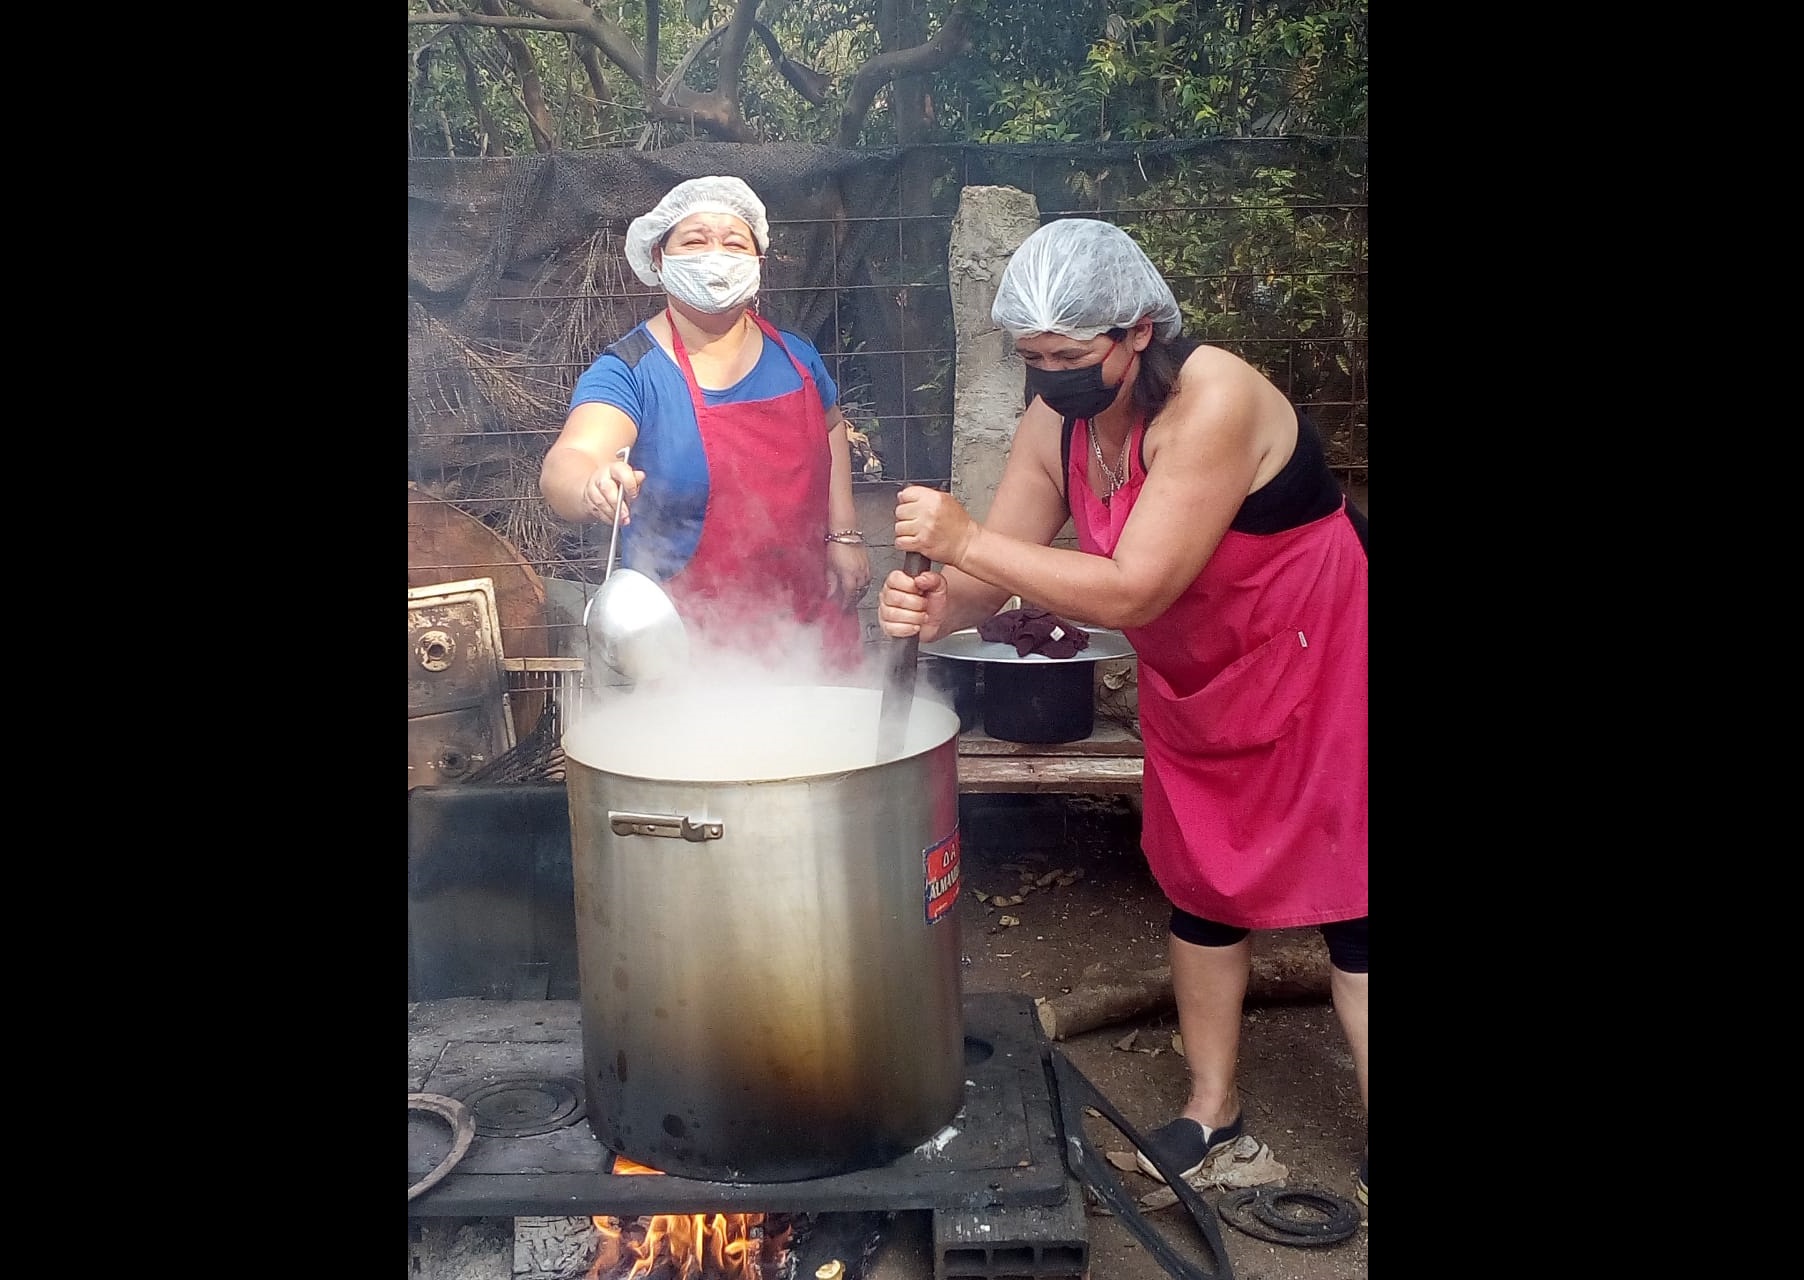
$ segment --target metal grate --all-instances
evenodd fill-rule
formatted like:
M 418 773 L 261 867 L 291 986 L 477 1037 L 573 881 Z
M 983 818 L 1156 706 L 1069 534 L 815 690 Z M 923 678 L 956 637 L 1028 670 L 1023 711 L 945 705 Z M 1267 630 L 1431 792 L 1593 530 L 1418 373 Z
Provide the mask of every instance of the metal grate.
M 575 712 L 586 685 L 586 661 L 576 657 L 504 657 L 501 662 L 509 695 L 536 694 L 549 695 L 568 711 Z
M 517 745 L 480 768 L 467 781 L 481 783 L 564 781 L 563 729 L 581 715 L 587 694 L 587 671 L 584 659 L 560 657 L 503 658 L 501 662 L 508 698 L 516 719 Z

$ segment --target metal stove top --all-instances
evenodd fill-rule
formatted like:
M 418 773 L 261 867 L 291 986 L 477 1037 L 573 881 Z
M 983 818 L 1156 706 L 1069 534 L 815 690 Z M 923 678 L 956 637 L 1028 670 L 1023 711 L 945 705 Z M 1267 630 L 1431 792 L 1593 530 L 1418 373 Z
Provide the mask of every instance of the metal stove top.
M 612 1156 L 588 1125 L 583 1098 L 579 1000 L 503 1001 L 461 998 L 409 1003 L 408 1091 L 446 1095 L 464 1102 L 475 1119 L 477 1137 L 445 1179 L 409 1203 L 409 1216 L 443 1217 L 730 1212 L 825 1212 L 1049 1206 L 1064 1203 L 1068 1190 L 1044 1036 L 1030 998 L 1016 993 L 965 996 L 966 1087 L 963 1106 L 949 1127 L 955 1131 L 937 1150 L 918 1150 L 880 1169 L 787 1183 L 720 1183 L 657 1175 L 611 1174 Z M 441 1122 L 409 1112 L 409 1186 L 428 1174 L 451 1147 L 450 1133 Z

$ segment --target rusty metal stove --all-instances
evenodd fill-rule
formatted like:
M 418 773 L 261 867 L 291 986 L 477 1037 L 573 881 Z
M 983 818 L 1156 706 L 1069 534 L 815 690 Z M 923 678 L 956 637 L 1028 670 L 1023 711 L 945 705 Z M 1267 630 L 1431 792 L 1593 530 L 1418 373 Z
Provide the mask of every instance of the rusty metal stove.
M 1046 1041 L 1029 997 L 1016 994 L 967 994 L 964 999 L 966 1084 L 963 1105 L 948 1130 L 886 1167 L 799 1182 L 742 1184 L 612 1172 L 613 1155 L 593 1134 L 583 1107 L 581 1003 L 576 996 L 567 812 L 561 785 L 471 785 L 410 791 L 408 1092 L 441 1095 L 462 1101 L 476 1123 L 476 1138 L 446 1177 L 408 1203 L 410 1218 L 473 1219 L 597 1214 L 625 1218 L 656 1214 L 745 1213 L 826 1215 L 921 1210 L 933 1212 L 934 1280 L 1013 1276 L 1078 1280 L 1089 1270 L 1082 1190 L 1063 1161 L 1061 1124 Z M 409 1187 L 430 1173 L 450 1145 L 443 1123 L 409 1113 Z
M 1017 995 L 971 995 L 965 1001 L 966 1088 L 964 1104 L 936 1152 L 932 1143 L 882 1168 L 799 1182 L 742 1184 L 612 1173 L 612 1155 L 591 1132 L 583 1107 L 580 1005 L 572 1001 L 440 1000 L 409 1005 L 409 1090 L 453 1097 L 471 1109 L 479 1139 L 442 1182 L 409 1204 L 414 1215 L 455 1216 L 733 1212 L 811 1212 L 916 1209 L 981 1209 L 1062 1204 L 1068 1190 L 1040 1029 L 1029 998 Z M 446 1147 L 443 1126 L 424 1121 L 410 1126 L 409 1183 L 429 1174 Z

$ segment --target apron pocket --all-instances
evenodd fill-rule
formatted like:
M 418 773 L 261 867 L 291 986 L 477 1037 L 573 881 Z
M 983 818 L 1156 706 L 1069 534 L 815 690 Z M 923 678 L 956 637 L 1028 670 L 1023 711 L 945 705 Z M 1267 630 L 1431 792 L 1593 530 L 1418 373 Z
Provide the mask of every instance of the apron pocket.
M 1297 722 L 1302 705 L 1315 687 L 1319 665 L 1303 631 L 1291 627 L 1235 661 L 1195 694 L 1179 698 L 1158 673 L 1142 662 L 1141 681 L 1162 705 L 1153 725 L 1146 726 L 1172 748 L 1185 753 L 1214 754 L 1248 749 L 1274 742 Z

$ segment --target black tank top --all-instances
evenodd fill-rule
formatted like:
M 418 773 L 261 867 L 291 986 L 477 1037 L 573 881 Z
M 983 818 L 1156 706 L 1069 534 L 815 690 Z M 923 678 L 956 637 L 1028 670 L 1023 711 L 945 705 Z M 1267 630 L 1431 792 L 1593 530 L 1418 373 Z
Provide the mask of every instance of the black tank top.
M 1327 463 L 1320 435 L 1306 415 L 1297 410 L 1298 438 L 1292 456 L 1277 475 L 1244 499 L 1230 526 L 1233 531 L 1256 535 L 1273 534 L 1304 525 L 1335 512 L 1345 498 L 1348 516 L 1364 549 L 1368 549 L 1366 515 L 1352 503 Z M 1076 418 L 1064 418 L 1061 436 L 1061 477 L 1068 477 L 1071 444 Z M 1143 473 L 1146 469 L 1143 431 L 1140 443 L 1140 463 Z

